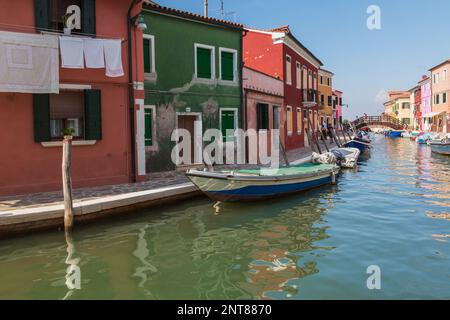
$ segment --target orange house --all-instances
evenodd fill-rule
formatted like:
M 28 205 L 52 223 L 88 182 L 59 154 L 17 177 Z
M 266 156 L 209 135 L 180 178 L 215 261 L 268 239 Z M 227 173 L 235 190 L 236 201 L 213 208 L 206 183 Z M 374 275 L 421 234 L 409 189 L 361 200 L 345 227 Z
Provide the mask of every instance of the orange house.
M 65 130 L 70 129 L 74 135 L 72 167 L 74 187 L 96 186 L 130 182 L 140 178 L 135 163 L 136 146 L 134 140 L 136 112 L 143 103 L 142 31 L 138 28 L 136 18 L 140 11 L 141 1 L 125 0 L 29 0 L 11 1 L 1 0 L 0 27 L 1 36 L 26 36 L 42 34 L 59 37 L 64 31 L 64 15 L 73 9 L 74 15 L 71 35 L 72 39 L 84 39 L 88 38 L 120 41 L 120 48 L 112 51 L 116 55 L 120 52 L 123 73 L 107 76 L 104 68 L 90 68 L 86 66 L 76 69 L 62 67 L 60 52 L 58 48 L 59 67 L 55 71 L 60 93 L 41 93 L 0 90 L 0 151 L 0 196 L 57 190 L 61 189 L 61 159 L 62 155 L 61 140 Z M 19 60 L 24 57 L 15 56 L 11 58 Z

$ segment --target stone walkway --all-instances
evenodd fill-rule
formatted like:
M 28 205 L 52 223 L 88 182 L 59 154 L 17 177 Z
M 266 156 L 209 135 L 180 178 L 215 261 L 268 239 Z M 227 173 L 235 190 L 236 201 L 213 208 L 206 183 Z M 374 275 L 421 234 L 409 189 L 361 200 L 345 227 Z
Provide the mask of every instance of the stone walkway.
M 183 171 L 178 172 L 174 171 L 170 172 L 153 174 L 149 175 L 149 181 L 139 183 L 114 185 L 108 186 L 74 189 L 73 194 L 74 202 L 81 201 L 98 199 L 104 197 L 149 190 L 165 187 L 178 185 L 189 182 Z M 38 193 L 19 196 L 4 197 L 0 197 L 0 212 L 8 212 L 20 209 L 30 208 L 34 208 L 53 205 L 62 203 L 63 199 L 62 191 L 54 192 Z M 291 163 L 307 157 L 311 155 L 311 148 L 307 147 L 287 152 L 288 159 Z M 323 151 L 326 149 L 321 145 Z M 222 167 L 216 167 L 217 170 Z

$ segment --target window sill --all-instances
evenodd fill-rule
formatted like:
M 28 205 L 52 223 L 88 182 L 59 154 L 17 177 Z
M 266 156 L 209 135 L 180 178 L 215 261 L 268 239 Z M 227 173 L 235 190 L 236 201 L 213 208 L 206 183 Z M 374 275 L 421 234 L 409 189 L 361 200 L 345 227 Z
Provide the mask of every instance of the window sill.
M 151 72 L 153 73 L 144 73 L 144 80 L 147 81 L 152 82 L 156 82 L 157 78 L 157 73 L 155 72 Z
M 220 85 L 231 86 L 237 86 L 240 84 L 236 81 L 226 80 L 219 79 L 221 80 L 218 80 L 218 84 Z
M 195 77 L 194 79 L 194 83 L 199 84 L 204 84 L 211 85 L 216 83 L 216 80 L 213 78 L 207 79 L 209 78 L 203 78 Z
M 76 140 L 72 141 L 72 143 L 73 146 L 88 146 L 95 145 L 97 141 L 98 140 Z M 41 145 L 46 148 L 57 147 L 62 147 L 63 143 L 62 141 L 52 141 L 48 142 L 41 142 Z

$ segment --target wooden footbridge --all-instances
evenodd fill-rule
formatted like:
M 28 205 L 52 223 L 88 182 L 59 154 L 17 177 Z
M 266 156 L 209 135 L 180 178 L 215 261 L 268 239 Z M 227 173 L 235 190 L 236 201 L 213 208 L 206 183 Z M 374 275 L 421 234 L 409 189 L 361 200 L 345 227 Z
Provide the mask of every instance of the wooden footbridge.
M 388 116 L 384 115 L 382 116 L 367 116 L 361 117 L 352 122 L 352 126 L 357 129 L 360 129 L 366 127 L 387 127 L 391 128 L 395 130 L 400 130 L 404 129 L 405 126 L 397 119 L 391 116 Z

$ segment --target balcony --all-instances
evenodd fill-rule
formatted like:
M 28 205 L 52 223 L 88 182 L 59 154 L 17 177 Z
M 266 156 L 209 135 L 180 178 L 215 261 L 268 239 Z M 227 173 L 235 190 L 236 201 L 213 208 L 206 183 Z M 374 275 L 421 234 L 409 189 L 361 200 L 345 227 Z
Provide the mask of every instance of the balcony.
M 306 107 L 310 107 L 316 105 L 318 100 L 318 91 L 313 89 L 303 89 L 302 91 L 303 105 Z

